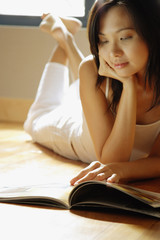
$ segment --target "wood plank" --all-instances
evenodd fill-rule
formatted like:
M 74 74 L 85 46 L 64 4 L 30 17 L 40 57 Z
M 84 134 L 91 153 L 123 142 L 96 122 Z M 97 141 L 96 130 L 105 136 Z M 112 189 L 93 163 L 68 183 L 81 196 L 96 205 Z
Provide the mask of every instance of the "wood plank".
M 0 204 L 0 217 L 1 235 L 5 240 L 14 239 L 45 239 L 47 240 L 51 239 L 62 240 L 67 239 L 72 240 L 80 240 L 84 239 L 91 240 L 122 240 L 126 239 L 133 240 L 159 240 L 160 232 L 160 221 L 154 218 L 136 214 L 131 214 L 120 211 L 111 211 L 103 210 L 99 211 L 93 210 L 73 210 L 47 209 L 36 207 L 31 207 L 8 204 Z M 66 181 L 69 185 L 69 180 L 81 169 L 87 165 L 79 161 L 75 161 L 64 158 L 45 148 L 37 144 L 33 143 L 31 138 L 23 130 L 22 124 L 0 122 L 0 186 L 9 185 L 23 185 L 45 183 L 55 181 Z M 133 183 L 138 186 L 138 184 L 143 188 L 147 187 L 147 188 L 151 187 L 151 179 L 146 186 L 145 181 L 138 182 Z M 159 187 L 155 179 L 154 181 L 155 185 Z

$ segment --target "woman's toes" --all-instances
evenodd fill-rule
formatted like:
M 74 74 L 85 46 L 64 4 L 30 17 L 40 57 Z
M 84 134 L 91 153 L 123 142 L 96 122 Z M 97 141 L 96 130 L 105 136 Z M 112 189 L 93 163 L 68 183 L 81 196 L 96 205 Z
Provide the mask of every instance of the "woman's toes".
M 39 26 L 42 31 L 45 31 L 49 33 L 50 32 L 51 32 L 54 25 L 56 21 L 56 17 L 55 19 L 51 14 L 45 14 L 47 15 L 43 14 L 42 19 L 43 19 L 41 23 L 40 22 L 40 26 Z

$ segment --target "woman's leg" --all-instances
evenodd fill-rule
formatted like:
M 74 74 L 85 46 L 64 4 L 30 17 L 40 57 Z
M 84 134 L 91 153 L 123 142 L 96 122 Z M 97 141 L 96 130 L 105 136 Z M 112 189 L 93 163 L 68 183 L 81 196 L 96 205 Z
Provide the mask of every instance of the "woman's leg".
M 58 45 L 51 57 L 50 62 L 46 64 L 38 89 L 35 101 L 30 109 L 27 119 L 24 125 L 25 130 L 31 135 L 34 141 L 39 143 L 53 150 L 61 155 L 74 159 L 78 159 L 73 149 L 71 142 L 71 137 L 73 130 L 78 128 L 77 119 L 77 106 L 78 105 L 74 106 L 75 101 L 69 102 L 62 100 L 68 90 L 68 84 L 69 80 L 68 73 L 68 64 L 70 64 L 71 72 L 72 70 L 76 80 L 78 76 L 78 71 L 79 65 L 83 57 L 75 43 L 73 33 L 77 32 L 77 22 L 76 25 L 76 31 L 75 29 L 73 20 L 66 20 L 67 27 L 63 24 L 61 20 L 56 20 L 56 24 L 53 24 L 52 23 L 48 31 L 48 20 L 43 19 L 45 20 L 42 25 L 44 30 L 50 34 L 58 41 Z M 70 31 L 66 29 L 70 27 Z M 81 118 L 79 116 L 78 120 Z M 74 82 L 77 83 L 78 81 Z
M 82 60 L 84 57 L 77 46 L 74 38 L 74 34 L 79 30 L 81 26 L 81 22 L 78 20 L 71 18 L 61 18 L 55 17 L 50 14 L 46 15 L 43 15 L 42 19 L 43 19 L 40 25 L 40 27 L 43 31 L 47 32 L 57 41 L 59 45 L 56 50 L 53 54 L 50 60 L 50 62 L 55 62 L 60 63 L 64 65 L 67 65 L 69 61 L 69 66 L 75 80 L 78 78 L 78 73 L 79 65 Z

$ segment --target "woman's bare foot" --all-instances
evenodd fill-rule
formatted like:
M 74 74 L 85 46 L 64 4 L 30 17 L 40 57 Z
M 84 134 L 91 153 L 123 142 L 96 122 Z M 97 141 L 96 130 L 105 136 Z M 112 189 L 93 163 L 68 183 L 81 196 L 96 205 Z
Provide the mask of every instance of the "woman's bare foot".
M 69 35 L 73 35 L 80 29 L 81 25 L 82 25 L 80 21 L 74 18 L 60 18 L 56 16 L 49 14 L 43 14 L 42 19 L 42 21 L 40 25 L 40 29 L 52 35 L 52 37 L 60 43 L 60 45 L 63 45 L 63 42 L 66 41 Z
M 79 30 L 82 24 L 79 20 L 72 18 L 60 18 L 54 15 L 48 14 L 44 14 L 42 17 L 42 21 L 40 25 L 40 29 L 50 34 L 58 43 L 60 47 L 64 51 L 65 55 L 69 61 L 74 77 L 76 80 L 78 77 L 78 71 L 79 65 L 83 58 L 83 54 L 80 51 L 77 46 L 73 35 Z M 57 56 L 55 60 L 55 54 L 54 56 L 54 60 L 52 56 L 52 61 L 58 61 L 57 60 Z
M 67 29 L 59 17 L 55 16 L 53 16 L 50 14 L 48 14 L 48 15 L 44 17 L 40 25 L 40 29 L 45 32 L 46 32 L 53 36 L 52 37 L 60 43 L 62 40 L 62 42 L 67 39 L 68 31 Z
M 75 33 L 80 29 L 81 25 L 82 25 L 80 21 L 74 18 L 60 18 L 54 15 L 48 14 L 43 14 L 42 19 L 42 21 L 40 25 L 40 29 L 45 32 L 49 33 L 60 45 L 60 46 L 64 48 L 64 44 L 66 44 L 66 40 L 68 40 L 68 38 L 72 38 Z
M 71 17 L 59 17 L 69 32 L 74 35 L 75 33 L 79 31 L 79 30 L 82 26 L 82 22 L 79 20 L 75 18 Z M 55 19 L 58 17 L 51 14 L 44 14 L 43 14 L 41 18 L 42 18 L 42 20 L 44 20 L 44 18 L 45 18 L 49 15 L 54 19 Z M 42 23 L 43 26 L 43 21 L 42 22 L 40 25 L 40 28 Z

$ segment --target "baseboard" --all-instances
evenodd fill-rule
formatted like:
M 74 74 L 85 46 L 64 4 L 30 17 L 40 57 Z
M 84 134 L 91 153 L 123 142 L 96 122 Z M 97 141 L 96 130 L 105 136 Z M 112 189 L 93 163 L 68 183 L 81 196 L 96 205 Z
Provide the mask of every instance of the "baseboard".
M 22 99 L 4 98 L 0 98 L 0 121 L 13 122 L 19 122 L 23 123 L 25 120 L 27 116 L 28 111 L 30 107 L 33 102 L 33 100 L 27 99 Z

